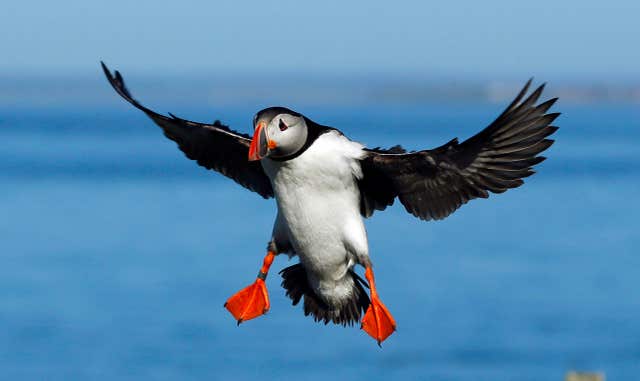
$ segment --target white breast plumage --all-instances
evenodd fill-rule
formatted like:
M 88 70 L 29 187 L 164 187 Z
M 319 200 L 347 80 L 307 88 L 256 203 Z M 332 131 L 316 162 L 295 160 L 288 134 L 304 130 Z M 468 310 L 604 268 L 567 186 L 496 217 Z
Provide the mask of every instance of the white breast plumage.
M 292 246 L 307 270 L 311 282 L 316 290 L 328 299 L 332 299 L 331 294 L 336 293 L 335 297 L 342 299 L 342 293 L 351 291 L 351 283 L 344 290 L 339 287 L 347 272 L 355 263 L 363 263 L 368 260 L 368 246 L 366 234 L 360 211 L 360 197 L 357 181 L 362 175 L 359 161 L 364 154 L 363 145 L 351 141 L 335 130 L 321 135 L 307 150 L 295 159 L 281 162 L 263 159 L 263 166 L 272 183 L 278 206 L 279 219 L 288 235 Z

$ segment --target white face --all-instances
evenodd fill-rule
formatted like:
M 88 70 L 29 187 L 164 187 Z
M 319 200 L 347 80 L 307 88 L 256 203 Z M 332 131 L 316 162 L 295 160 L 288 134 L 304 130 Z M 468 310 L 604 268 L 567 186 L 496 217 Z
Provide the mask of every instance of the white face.
M 275 158 L 284 157 L 295 154 L 302 148 L 307 140 L 307 136 L 308 132 L 306 123 L 303 117 L 299 116 L 295 116 L 288 114 L 279 114 L 271 120 L 267 127 L 266 134 L 269 140 L 275 143 L 275 148 L 270 148 L 268 156 Z

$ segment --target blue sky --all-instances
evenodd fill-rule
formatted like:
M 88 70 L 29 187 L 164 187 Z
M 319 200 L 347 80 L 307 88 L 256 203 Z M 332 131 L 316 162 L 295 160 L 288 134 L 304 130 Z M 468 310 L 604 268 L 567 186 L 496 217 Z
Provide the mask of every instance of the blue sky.
M 6 2 L 0 15 L 1 74 L 65 74 L 92 75 L 100 58 L 115 67 L 150 75 L 200 73 L 292 72 L 326 74 L 379 73 L 402 75 L 465 77 L 520 77 L 532 74 L 584 78 L 640 78 L 640 0 L 607 1 L 547 0 L 523 2 L 495 0 L 473 1 L 350 1 L 305 2 L 301 1 L 185 1 L 177 2 L 141 1 L 43 1 L 23 0 Z

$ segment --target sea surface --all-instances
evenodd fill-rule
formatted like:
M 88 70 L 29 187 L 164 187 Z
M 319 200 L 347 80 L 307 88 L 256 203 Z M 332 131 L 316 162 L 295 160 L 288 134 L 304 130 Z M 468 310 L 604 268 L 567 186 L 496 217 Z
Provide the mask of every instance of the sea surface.
M 358 327 L 324 326 L 307 317 L 285 297 L 277 271 L 297 261 L 278 256 L 267 280 L 272 306 L 267 315 L 238 326 L 222 305 L 230 295 L 252 282 L 260 265 L 275 215 L 275 204 L 190 161 L 142 114 L 120 100 L 106 105 L 0 106 L 0 380 L 365 380 L 560 381 L 570 369 L 606 372 L 608 381 L 640 380 L 640 106 L 634 104 L 557 104 L 557 142 L 545 154 L 548 158 L 523 187 L 467 204 L 443 222 L 421 222 L 405 212 L 400 203 L 366 221 L 379 292 L 398 322 L 398 331 L 379 347 Z M 297 109 L 315 120 L 338 127 L 350 137 L 374 147 L 400 144 L 410 149 L 437 147 L 454 137 L 467 138 L 486 125 L 503 109 L 504 103 L 472 101 L 307 106 Z M 263 105 L 249 103 L 214 109 L 194 101 L 188 107 L 172 108 L 170 103 L 152 104 L 159 110 L 169 110 L 189 119 L 210 121 L 218 117 L 240 131 L 249 131 L 252 114 Z

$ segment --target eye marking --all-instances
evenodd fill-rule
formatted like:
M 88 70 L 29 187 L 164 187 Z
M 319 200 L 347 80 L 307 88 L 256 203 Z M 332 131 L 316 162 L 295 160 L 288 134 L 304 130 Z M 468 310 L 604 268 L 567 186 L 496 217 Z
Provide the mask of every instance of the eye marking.
M 288 127 L 281 118 L 279 121 L 279 127 L 280 131 L 284 131 L 288 129 Z

